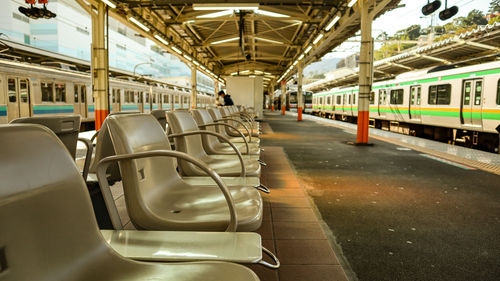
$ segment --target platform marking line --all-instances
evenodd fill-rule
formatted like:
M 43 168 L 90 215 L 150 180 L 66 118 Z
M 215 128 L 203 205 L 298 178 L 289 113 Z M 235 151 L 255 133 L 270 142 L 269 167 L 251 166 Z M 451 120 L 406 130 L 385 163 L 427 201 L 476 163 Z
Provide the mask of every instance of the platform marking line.
M 427 154 L 420 154 L 421 156 L 438 161 L 446 164 L 461 168 L 467 170 L 476 170 L 476 168 L 471 167 L 454 162 L 438 157 Z

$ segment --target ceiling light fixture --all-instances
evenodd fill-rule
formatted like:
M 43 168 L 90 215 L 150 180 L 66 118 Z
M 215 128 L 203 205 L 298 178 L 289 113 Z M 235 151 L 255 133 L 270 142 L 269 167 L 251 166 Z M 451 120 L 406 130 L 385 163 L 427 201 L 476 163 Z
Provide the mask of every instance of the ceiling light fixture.
M 308 46 L 305 50 L 304 53 L 307 54 L 312 48 L 312 46 Z
M 351 0 L 348 4 L 348 6 L 349 8 L 355 5 L 357 1 L 358 0 Z
M 171 49 L 177 53 L 179 54 L 183 54 L 181 53 L 183 52 L 174 46 L 172 46 Z
M 336 15 L 338 16 L 335 16 L 325 28 L 325 31 L 329 31 L 333 26 L 340 18 L 340 16 Z
M 102 0 L 102 2 L 106 4 L 110 7 L 114 9 L 116 8 L 116 4 L 112 2 L 109 0 Z
M 304 54 L 301 54 L 298 58 L 298 60 L 300 60 L 304 58 Z
M 238 72 L 234 72 L 230 74 L 230 75 L 234 76 L 238 74 Z
M 203 15 L 197 16 L 195 17 L 198 18 L 213 18 L 225 16 L 232 15 L 234 11 L 232 10 L 223 10 L 223 11 L 211 13 Z
M 213 42 L 210 44 L 214 45 L 223 43 L 228 42 L 235 41 L 240 39 L 240 37 L 235 37 L 233 38 L 225 39 L 218 41 Z
M 150 31 L 150 29 L 142 23 L 133 17 L 129 17 L 129 20 L 141 28 L 146 31 Z
M 322 33 L 320 34 L 314 39 L 313 44 L 317 44 L 323 37 L 324 36 Z
M 200 63 L 194 60 L 193 63 L 194 64 L 197 66 L 201 65 L 200 64 Z
M 196 10 L 200 11 L 207 10 L 258 10 L 259 8 L 259 4 L 249 3 L 250 4 L 245 4 L 241 3 L 243 4 L 232 5 L 224 4 L 193 4 L 192 6 L 193 10 Z
M 255 13 L 258 14 L 267 16 L 272 17 L 289 17 L 291 16 L 279 13 L 272 12 L 264 10 L 256 10 Z
M 166 45 L 169 45 L 169 43 L 159 35 L 157 34 L 153 36 L 155 37 L 153 38 L 155 38 L 162 43 Z
M 255 37 L 255 39 L 256 39 L 267 42 L 272 43 L 279 44 L 283 44 L 283 42 L 278 41 L 264 38 L 260 37 Z

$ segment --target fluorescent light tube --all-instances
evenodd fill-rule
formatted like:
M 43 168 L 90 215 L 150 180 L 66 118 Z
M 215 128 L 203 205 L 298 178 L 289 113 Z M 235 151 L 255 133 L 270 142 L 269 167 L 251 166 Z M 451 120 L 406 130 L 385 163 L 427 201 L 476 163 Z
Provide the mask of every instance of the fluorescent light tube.
M 325 28 L 325 31 L 329 31 L 333 26 L 340 18 L 341 17 L 337 15 L 337 17 L 336 15 Z
M 172 46 L 171 49 L 177 53 L 179 54 L 183 54 L 181 53 L 183 52 L 174 46 Z
M 233 10 L 223 10 L 223 11 L 211 13 L 203 15 L 198 16 L 195 18 L 213 18 L 225 16 L 231 15 L 233 14 Z
M 264 10 L 256 10 L 255 13 L 262 15 L 273 17 L 291 17 L 288 15 L 282 14 L 268 11 Z
M 273 40 L 260 37 L 255 37 L 255 39 L 256 39 L 267 42 L 278 44 L 283 44 L 283 42 Z
M 139 21 L 133 17 L 129 17 L 129 20 L 141 28 L 146 31 L 150 31 L 150 29 Z
M 314 39 L 313 44 L 317 44 L 323 37 L 324 36 L 322 33 L 320 34 Z
M 356 5 L 357 0 L 352 0 L 348 3 L 348 7 L 350 7 L 354 6 L 355 3 Z
M 307 54 L 312 48 L 312 46 L 308 46 L 305 50 L 304 53 Z
M 155 37 L 153 38 L 155 38 L 162 43 L 166 45 L 170 45 L 169 44 L 167 41 L 157 34 L 153 36 Z
M 114 9 L 116 8 L 116 4 L 112 2 L 109 0 L 102 0 L 102 2 L 106 4 L 110 7 Z
M 233 38 L 225 39 L 218 41 L 213 42 L 211 43 L 212 45 L 219 44 L 227 42 L 239 40 L 241 38 L 239 37 L 235 37 Z

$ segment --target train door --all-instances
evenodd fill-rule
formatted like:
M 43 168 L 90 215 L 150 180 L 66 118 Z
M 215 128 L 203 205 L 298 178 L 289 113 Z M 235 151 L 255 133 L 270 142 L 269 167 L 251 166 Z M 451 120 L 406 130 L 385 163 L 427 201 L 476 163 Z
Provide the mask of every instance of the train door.
M 420 120 L 421 116 L 421 86 L 412 86 L 410 89 L 410 93 L 409 114 L 409 118 L 415 120 Z
M 352 93 L 347 94 L 348 96 L 348 109 L 347 113 L 350 115 L 352 115 L 352 107 L 353 103 L 352 98 L 352 96 L 353 98 Z
M 9 122 L 14 119 L 21 117 L 30 117 L 30 97 L 29 80 L 22 78 L 17 78 L 9 77 L 8 80 L 8 106 L 7 113 Z
M 121 111 L 121 89 L 117 89 L 113 88 L 112 93 L 112 106 L 111 108 L 112 112 L 117 112 Z
M 141 91 L 137 91 L 139 92 L 134 92 L 135 94 L 133 95 L 137 95 L 138 111 L 143 112 L 144 112 L 144 93 Z
M 377 104 L 378 115 L 381 117 L 385 117 L 385 115 L 383 107 L 386 103 L 387 95 L 387 93 L 385 89 L 380 89 L 378 93 L 378 106 Z
M 343 100 L 342 113 L 344 113 L 345 114 L 347 110 L 348 103 L 347 94 L 343 94 Z
M 461 115 L 462 123 L 468 125 L 478 126 L 482 126 L 482 106 L 483 84 L 483 79 L 470 79 L 468 80 L 464 80 L 463 84 L 462 97 Z

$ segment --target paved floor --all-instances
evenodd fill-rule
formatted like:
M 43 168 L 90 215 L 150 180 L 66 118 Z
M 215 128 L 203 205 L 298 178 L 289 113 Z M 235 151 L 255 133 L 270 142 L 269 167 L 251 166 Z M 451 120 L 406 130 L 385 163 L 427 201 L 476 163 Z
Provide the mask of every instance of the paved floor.
M 346 144 L 356 139 L 351 131 L 306 120 L 298 124 L 292 116 L 268 115 L 265 119 L 274 133 L 264 135 L 263 146 L 282 148 L 297 171 L 299 186 L 304 186 L 335 238 L 328 237 L 334 244 L 338 261 L 346 263 L 345 269 L 350 280 L 499 280 L 500 270 L 500 176 L 403 146 L 375 140 L 373 147 L 359 147 Z M 301 204 L 298 199 L 283 199 L 283 202 Z M 318 280 L 306 276 L 315 271 L 312 267 L 302 280 Z M 286 178 L 271 177 L 270 181 L 286 182 Z M 305 227 L 294 231 L 298 235 L 309 231 Z M 280 280 L 301 280 L 284 278 L 280 271 Z M 271 203 L 272 215 L 276 206 Z M 280 243 L 276 242 L 280 254 Z M 302 256 L 310 256 L 304 251 Z

